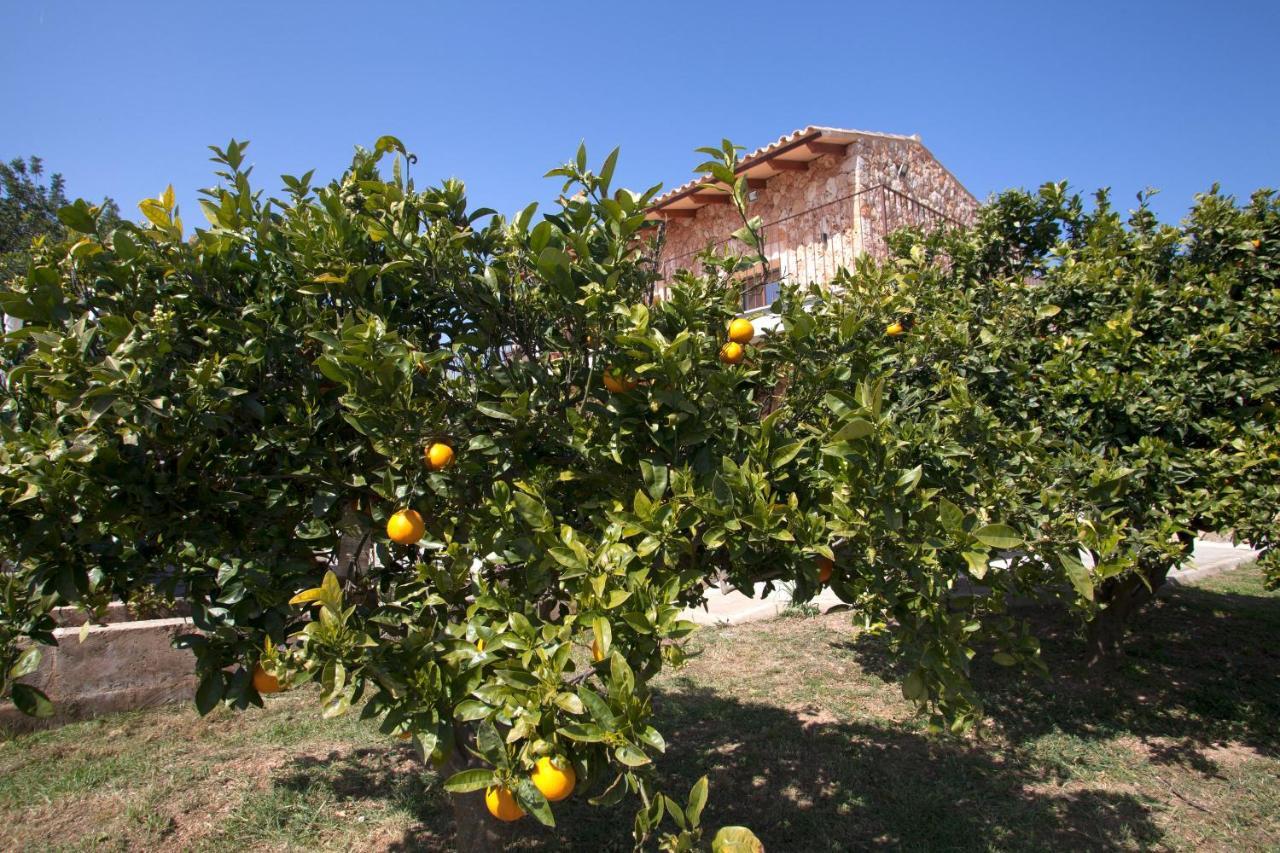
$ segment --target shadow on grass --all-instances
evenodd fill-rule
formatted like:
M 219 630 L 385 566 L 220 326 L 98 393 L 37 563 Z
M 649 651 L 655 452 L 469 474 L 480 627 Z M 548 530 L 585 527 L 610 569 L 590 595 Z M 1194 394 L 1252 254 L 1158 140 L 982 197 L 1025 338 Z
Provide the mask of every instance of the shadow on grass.
M 1016 755 L 996 755 L 960 742 L 939 741 L 895 728 L 861 724 L 808 722 L 787 709 L 735 700 L 706 690 L 692 689 L 657 694 L 658 724 L 672 746 L 659 762 L 663 790 L 682 801 L 690 786 L 704 773 L 710 777 L 711 795 L 702 823 L 709 828 L 732 824 L 748 825 L 772 851 L 834 851 L 866 848 L 967 849 L 1060 847 L 1115 850 L 1155 844 L 1161 837 L 1143 803 L 1129 794 L 1102 790 L 1058 789 L 1050 774 Z M 409 809 L 416 822 L 390 849 L 448 849 L 452 831 L 449 809 L 437 789 L 406 784 L 405 774 L 423 778 L 422 768 L 399 761 L 366 760 L 358 752 L 398 752 L 392 747 L 298 760 L 278 773 L 274 785 L 296 787 L 328 786 L 335 798 L 383 798 Z M 559 826 L 551 830 L 523 820 L 513 849 L 605 851 L 631 849 L 629 805 L 610 810 L 588 807 L 582 792 L 555 809 Z
M 929 738 L 897 723 L 841 722 L 827 715 L 744 701 L 694 685 L 655 693 L 656 724 L 672 746 L 658 764 L 663 791 L 681 801 L 698 776 L 709 775 L 712 793 L 702 822 L 708 829 L 737 823 L 753 828 L 770 851 L 831 851 L 875 848 L 968 850 L 1069 848 L 1107 851 L 1151 847 L 1167 842 L 1146 800 L 1130 791 L 1087 784 L 1053 753 L 1037 748 L 1036 739 L 1057 734 L 1093 741 L 1128 736 L 1143 742 L 1153 763 L 1174 763 L 1209 777 L 1219 773 L 1210 746 L 1228 741 L 1274 755 L 1280 738 L 1280 656 L 1273 639 L 1280 634 L 1280 600 L 1181 588 L 1140 613 L 1123 661 L 1109 673 L 1087 671 L 1084 644 L 1065 620 L 1042 619 L 1051 680 L 1038 680 L 991 665 L 980 666 L 975 676 L 988 697 L 990 718 L 1006 736 L 1000 745 Z M 433 776 L 399 745 L 299 759 L 278 771 L 272 785 L 336 800 L 373 799 L 405 811 L 411 826 L 383 843 L 386 850 L 451 849 L 453 833 L 451 811 Z M 583 802 L 591 792 L 581 792 L 555 809 L 559 825 L 551 830 L 524 819 L 511 850 L 630 850 L 631 806 L 597 810 Z M 881 643 L 865 638 L 831 645 L 852 649 L 865 669 L 893 679 L 897 674 Z
M 322 757 L 312 755 L 295 757 L 274 773 L 271 782 L 272 788 L 323 803 L 346 803 L 377 802 L 379 806 L 403 812 L 411 822 L 410 828 L 400 837 L 389 839 L 383 850 L 452 850 L 451 811 L 435 775 L 427 770 L 406 744 L 383 747 L 368 747 L 330 752 Z M 338 805 L 328 807 L 331 812 L 342 807 Z
M 1087 649 L 1079 630 L 1062 612 L 1043 609 L 1025 611 L 1042 638 L 1042 654 L 1051 674 L 1047 680 L 999 667 L 984 655 L 975 660 L 974 682 L 987 702 L 987 715 L 1016 744 L 1055 732 L 1090 740 L 1127 735 L 1143 741 L 1153 762 L 1180 765 L 1212 778 L 1221 774 L 1208 748 L 1232 742 L 1272 758 L 1280 754 L 1280 619 L 1280 598 L 1226 593 L 1181 586 L 1147 605 L 1135 617 L 1121 657 L 1106 667 L 1087 668 Z M 863 670 L 894 681 L 903 675 L 880 638 L 863 635 L 839 646 L 854 651 Z

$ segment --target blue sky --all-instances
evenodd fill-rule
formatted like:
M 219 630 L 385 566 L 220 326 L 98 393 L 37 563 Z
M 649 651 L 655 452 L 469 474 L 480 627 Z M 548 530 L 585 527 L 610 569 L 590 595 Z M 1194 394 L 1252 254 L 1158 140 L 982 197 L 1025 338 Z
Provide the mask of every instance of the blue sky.
M 356 143 L 370 145 L 382 133 L 397 134 L 419 156 L 418 181 L 457 176 L 467 182 L 472 203 L 512 212 L 528 201 L 553 198 L 558 185 L 540 177 L 586 141 L 594 161 L 622 145 L 617 181 L 637 187 L 686 181 L 698 160 L 692 149 L 727 136 L 750 149 L 809 123 L 921 135 L 926 145 L 980 198 L 999 189 L 1067 179 L 1083 190 L 1110 185 L 1124 207 L 1143 186 L 1160 187 L 1156 208 L 1164 219 L 1179 219 L 1195 193 L 1216 181 L 1235 194 L 1280 184 L 1280 49 L 1280 3 L 1156 3 L 770 2 L 696 3 L 522 2 L 242 3 L 25 1 L 0 11 L 6 34 L 0 57 L 0 158 L 37 154 L 66 176 L 72 195 L 116 197 L 126 215 L 137 216 L 136 201 L 174 183 L 188 225 L 203 224 L 195 192 L 212 181 L 206 144 L 248 137 L 256 183 L 276 191 L 280 172 L 337 175 Z

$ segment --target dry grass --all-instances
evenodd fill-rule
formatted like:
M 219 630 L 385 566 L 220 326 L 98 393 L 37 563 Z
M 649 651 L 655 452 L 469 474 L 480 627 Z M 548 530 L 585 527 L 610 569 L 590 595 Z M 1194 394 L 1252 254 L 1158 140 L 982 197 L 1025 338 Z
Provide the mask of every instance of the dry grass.
M 659 680 L 654 704 L 671 748 L 659 765 L 670 791 L 683 792 L 703 772 L 712 779 L 705 824 L 747 823 L 773 851 L 843 850 L 884 846 L 909 849 L 1277 849 L 1280 836 L 1280 597 L 1262 593 L 1259 572 L 1248 567 L 1165 597 L 1143 613 L 1123 662 L 1105 677 L 1083 669 L 1083 647 L 1063 625 L 1046 648 L 1053 680 L 1031 681 L 995 667 L 979 666 L 978 678 L 990 698 L 990 721 L 979 738 L 940 741 L 927 737 L 893 681 L 893 668 L 877 640 L 852 632 L 844 616 L 793 617 L 700 633 L 690 665 Z M 185 708 L 122 715 L 0 742 L 0 845 L 8 849 L 270 849 L 447 850 L 452 832 L 450 813 L 432 775 L 414 760 L 410 748 L 353 719 L 320 721 L 310 694 L 274 698 L 265 711 L 201 719 Z M 557 809 L 560 829 L 549 832 L 526 823 L 521 849 L 629 850 L 629 815 L 587 807 L 577 798 Z

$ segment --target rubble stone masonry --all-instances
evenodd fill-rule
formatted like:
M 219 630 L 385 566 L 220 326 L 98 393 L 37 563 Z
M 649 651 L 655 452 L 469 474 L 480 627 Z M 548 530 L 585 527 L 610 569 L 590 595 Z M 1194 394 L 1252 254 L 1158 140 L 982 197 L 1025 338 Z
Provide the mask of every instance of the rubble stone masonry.
M 807 171 L 784 171 L 769 179 L 749 207 L 749 213 L 763 219 L 766 247 L 774 277 L 801 283 L 829 281 L 840 267 L 849 267 L 863 253 L 882 258 L 887 250 L 884 236 L 905 225 L 935 226 L 949 222 L 970 224 L 979 203 L 917 139 L 862 134 L 841 155 L 823 155 L 810 162 Z M 709 246 L 721 248 L 741 222 L 735 209 L 727 205 L 703 206 L 693 218 L 668 220 L 659 264 L 663 279 L 696 263 L 696 254 Z

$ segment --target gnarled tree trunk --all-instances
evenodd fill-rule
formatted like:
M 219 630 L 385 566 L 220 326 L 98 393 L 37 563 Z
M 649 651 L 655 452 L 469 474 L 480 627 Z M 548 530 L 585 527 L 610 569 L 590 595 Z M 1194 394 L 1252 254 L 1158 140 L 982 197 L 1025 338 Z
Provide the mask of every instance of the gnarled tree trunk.
M 1089 666 L 1111 664 L 1118 657 L 1130 620 L 1137 611 L 1157 594 L 1166 581 L 1169 572 L 1175 564 L 1163 562 L 1140 564 L 1139 571 L 1104 580 L 1095 590 L 1096 601 L 1105 606 L 1088 625 L 1088 640 L 1090 655 Z M 1179 534 L 1184 559 L 1191 554 L 1194 538 L 1189 534 Z

